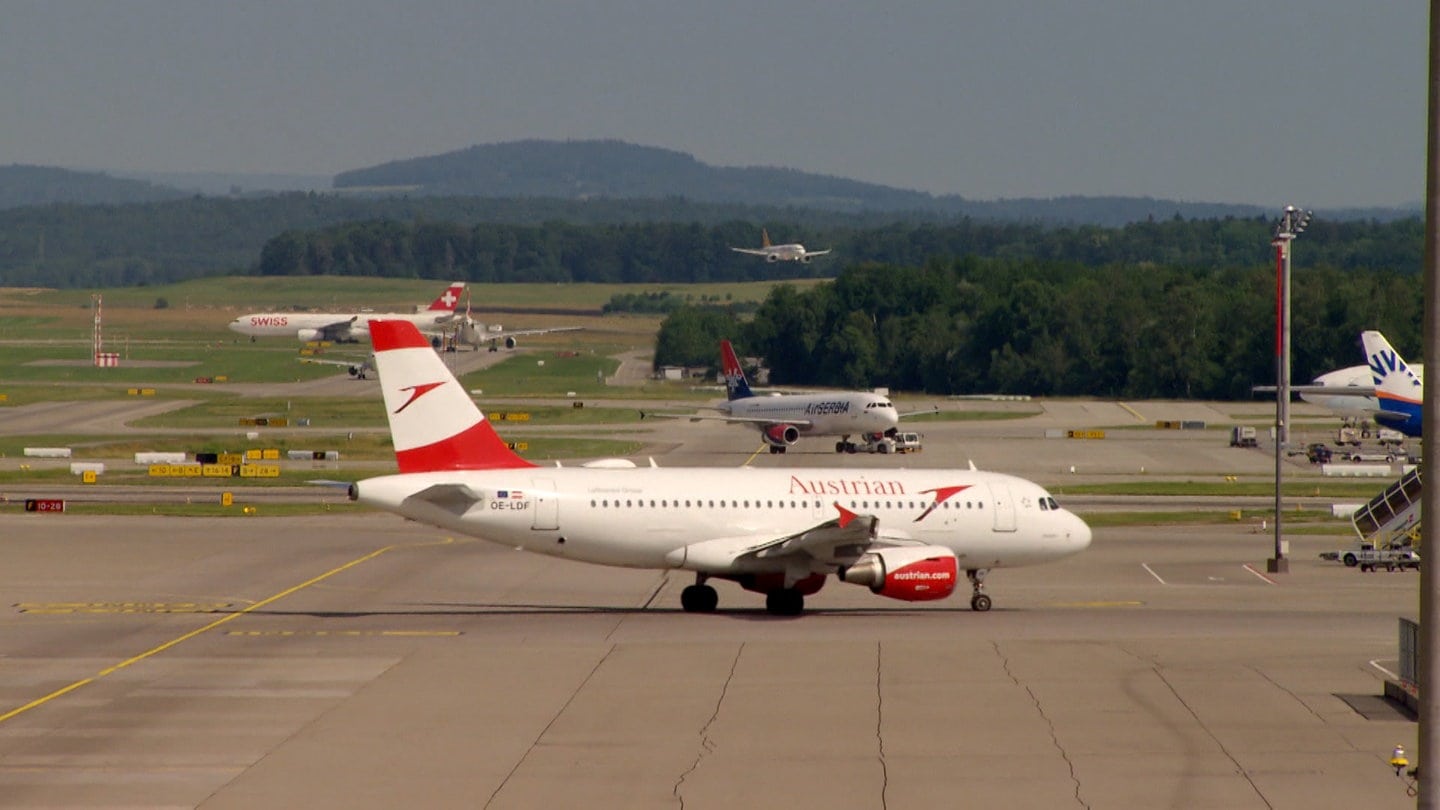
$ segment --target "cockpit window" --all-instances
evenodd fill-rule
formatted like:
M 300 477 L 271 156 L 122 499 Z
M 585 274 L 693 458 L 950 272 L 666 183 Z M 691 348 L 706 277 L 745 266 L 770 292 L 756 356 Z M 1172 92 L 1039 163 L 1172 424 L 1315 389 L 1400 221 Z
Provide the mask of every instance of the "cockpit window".
M 1042 507 L 1047 504 L 1049 509 L 1054 510 L 1060 510 L 1061 508 L 1057 501 L 1052 496 L 1045 496 L 1042 500 Z

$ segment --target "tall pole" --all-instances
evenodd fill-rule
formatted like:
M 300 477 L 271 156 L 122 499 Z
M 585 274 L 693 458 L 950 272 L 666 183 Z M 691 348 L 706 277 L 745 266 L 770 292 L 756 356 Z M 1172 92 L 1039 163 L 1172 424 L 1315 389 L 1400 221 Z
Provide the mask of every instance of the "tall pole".
M 1290 342 L 1291 243 L 1308 225 L 1312 213 L 1287 205 L 1276 227 L 1272 244 L 1276 249 L 1276 372 L 1277 386 L 1275 440 L 1274 556 L 1267 561 L 1267 572 L 1272 573 L 1287 573 L 1289 569 L 1283 538 L 1283 505 L 1282 501 L 1284 458 L 1289 445 L 1290 365 Z
M 1418 751 L 1414 760 L 1418 774 L 1417 807 L 1423 810 L 1440 810 L 1440 726 L 1440 704 L 1434 697 L 1440 674 L 1440 607 L 1436 597 L 1437 574 L 1436 551 L 1440 546 L 1440 532 L 1436 528 L 1440 518 L 1440 481 L 1433 474 L 1440 466 L 1440 442 L 1433 436 L 1422 444 L 1422 468 L 1431 474 L 1431 485 L 1422 488 L 1422 513 L 1428 517 L 1421 524 L 1422 555 L 1419 590 L 1419 662 Z M 1440 249 L 1436 243 L 1440 230 L 1440 138 L 1440 24 L 1440 0 L 1431 0 L 1429 7 L 1429 71 L 1427 87 L 1426 214 L 1425 218 L 1423 351 L 1427 358 L 1440 358 L 1440 280 Z M 1440 405 L 1440 386 L 1430 384 L 1423 392 L 1422 428 Z
M 1289 390 L 1286 358 L 1288 354 L 1288 251 L 1289 240 L 1280 236 L 1278 231 L 1273 244 L 1276 249 L 1276 336 L 1275 357 L 1277 385 L 1274 445 L 1275 466 L 1274 513 L 1274 556 L 1267 561 L 1267 573 L 1288 573 L 1288 561 L 1284 556 L 1282 523 L 1283 519 L 1282 499 L 1284 454 L 1287 441 L 1286 432 L 1288 417 Z

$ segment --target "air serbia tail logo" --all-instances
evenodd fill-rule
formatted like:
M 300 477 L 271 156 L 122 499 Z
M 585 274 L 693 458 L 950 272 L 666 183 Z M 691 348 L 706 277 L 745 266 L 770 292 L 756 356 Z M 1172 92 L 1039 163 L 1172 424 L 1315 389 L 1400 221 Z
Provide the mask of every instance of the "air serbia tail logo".
M 911 522 L 920 522 L 943 503 L 951 497 L 969 488 L 972 485 L 963 485 L 959 486 L 943 487 L 934 489 L 921 491 L 919 494 L 935 493 L 935 501 L 916 518 Z
M 411 392 L 408 400 L 393 412 L 398 415 L 416 401 L 419 397 L 444 384 L 441 382 L 434 382 L 398 389 L 401 391 L 407 391 Z

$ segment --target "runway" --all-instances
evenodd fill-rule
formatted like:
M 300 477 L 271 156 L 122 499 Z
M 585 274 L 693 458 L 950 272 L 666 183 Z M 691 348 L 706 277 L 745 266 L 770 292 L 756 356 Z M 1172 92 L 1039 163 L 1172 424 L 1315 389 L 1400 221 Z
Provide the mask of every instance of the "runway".
M 768 616 L 759 597 L 722 583 L 719 614 L 680 613 L 681 574 L 594 568 L 453 537 L 393 517 L 340 511 L 324 517 L 215 520 L 0 514 L 0 582 L 8 605 L 0 614 L 0 807 L 814 807 L 857 808 L 933 806 L 1068 807 L 1385 808 L 1414 806 L 1385 762 L 1393 745 L 1414 746 L 1416 726 L 1375 698 L 1396 654 L 1396 618 L 1415 607 L 1415 574 L 1363 574 L 1315 558 L 1333 539 L 1295 537 L 1290 575 L 1263 577 L 1269 540 L 1240 526 L 1100 530 L 1090 551 L 1055 565 L 991 573 L 995 611 L 976 615 L 958 600 L 920 606 L 878 599 L 861 588 L 830 582 L 797 620 Z

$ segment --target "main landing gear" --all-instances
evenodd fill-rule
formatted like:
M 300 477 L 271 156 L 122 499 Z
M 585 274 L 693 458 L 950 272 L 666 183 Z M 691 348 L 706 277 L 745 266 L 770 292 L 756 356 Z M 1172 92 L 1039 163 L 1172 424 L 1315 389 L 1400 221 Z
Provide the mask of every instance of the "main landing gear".
M 768 613 L 779 616 L 797 616 L 803 612 L 804 604 L 804 595 L 797 589 L 788 588 L 772 591 L 766 594 L 766 608 Z
M 718 604 L 718 594 L 714 588 L 705 583 L 706 575 L 697 573 L 695 584 L 686 587 L 682 590 L 681 597 L 682 608 L 686 612 L 706 613 L 713 612 Z
M 855 453 L 858 448 L 856 444 L 852 443 L 849 439 L 849 435 L 844 435 L 841 440 L 836 442 L 835 449 L 837 453 Z
M 981 612 L 989 611 L 992 606 L 992 599 L 983 592 L 984 588 L 983 581 L 989 569 L 968 569 L 966 573 L 973 586 L 973 592 L 971 602 L 972 611 Z

